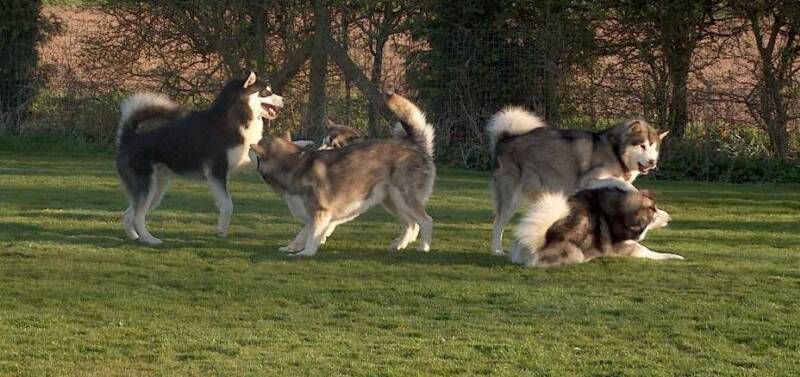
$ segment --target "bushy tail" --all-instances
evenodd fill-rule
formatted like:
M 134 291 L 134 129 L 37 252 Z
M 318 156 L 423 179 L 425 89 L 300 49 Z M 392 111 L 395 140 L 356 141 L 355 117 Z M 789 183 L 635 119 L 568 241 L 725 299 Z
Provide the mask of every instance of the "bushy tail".
M 534 129 L 546 126 L 546 123 L 539 117 L 521 107 L 506 107 L 498 112 L 490 118 L 487 127 L 487 131 L 490 138 L 490 146 L 492 153 L 494 153 L 497 143 L 505 138 L 526 133 Z
M 120 105 L 121 115 L 117 133 L 117 147 L 121 150 L 133 139 L 140 124 L 145 121 L 158 118 L 165 119 L 174 119 L 182 112 L 178 105 L 165 95 L 152 93 L 138 93 L 125 99 Z
M 411 102 L 403 97 L 390 92 L 385 92 L 385 99 L 387 106 L 398 119 L 400 124 L 405 132 L 407 138 L 424 149 L 428 155 L 432 157 L 434 152 L 434 129 L 432 125 L 427 122 L 425 114 L 415 105 Z M 396 137 L 401 135 L 396 131 L 393 131 Z
M 518 225 L 515 232 L 520 247 L 514 247 L 510 255 L 511 261 L 515 263 L 524 263 L 531 258 L 531 254 L 541 250 L 545 245 L 547 231 L 552 225 L 560 220 L 565 218 L 569 215 L 570 209 L 567 196 L 559 192 L 552 193 L 543 193 L 538 199 L 534 201 L 529 209 Z

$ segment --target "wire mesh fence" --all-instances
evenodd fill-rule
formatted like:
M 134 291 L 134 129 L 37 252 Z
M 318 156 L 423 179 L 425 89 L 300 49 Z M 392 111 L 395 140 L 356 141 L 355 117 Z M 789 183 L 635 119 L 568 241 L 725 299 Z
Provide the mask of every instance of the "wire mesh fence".
M 670 126 L 670 93 L 675 91 L 662 55 L 647 56 L 634 48 L 608 52 L 610 20 L 591 24 L 557 13 L 541 13 L 535 26 L 516 24 L 486 32 L 478 28 L 425 28 L 401 26 L 412 14 L 390 14 L 386 9 L 349 9 L 345 6 L 330 6 L 330 39 L 325 80 L 324 115 L 377 136 L 388 133 L 387 120 L 378 116 L 364 88 L 391 88 L 408 94 L 419 102 L 435 123 L 441 154 L 460 165 L 485 167 L 486 156 L 484 126 L 487 118 L 505 105 L 523 105 L 537 112 L 556 126 L 599 127 L 627 115 L 643 115 L 660 126 Z M 4 37 L 0 49 L 0 127 L 6 132 L 45 132 L 74 135 L 100 142 L 112 142 L 118 101 L 124 95 L 143 90 L 164 92 L 193 107 L 209 101 L 225 79 L 250 67 L 280 82 L 278 90 L 292 102 L 273 126 L 277 132 L 288 129 L 303 134 L 320 125 L 309 124 L 311 82 L 310 43 L 316 28 L 307 3 L 244 0 L 236 2 L 158 3 L 121 2 L 115 5 L 74 7 L 44 6 L 38 14 L 39 31 L 25 29 L 23 15 L 36 7 L 14 9 L 21 16 L 3 17 L 0 26 Z M 759 130 L 767 129 L 752 107 L 759 88 L 753 73 L 756 54 L 749 34 L 704 44 L 693 53 L 696 63 L 687 76 L 686 91 L 688 134 L 702 133 L 705 128 L 746 130 L 754 135 L 748 147 L 768 151 L 771 138 Z M 787 113 L 791 154 L 797 152 L 797 113 Z M 355 69 L 344 69 L 333 48 L 342 48 Z M 794 110 L 799 96 L 789 96 Z

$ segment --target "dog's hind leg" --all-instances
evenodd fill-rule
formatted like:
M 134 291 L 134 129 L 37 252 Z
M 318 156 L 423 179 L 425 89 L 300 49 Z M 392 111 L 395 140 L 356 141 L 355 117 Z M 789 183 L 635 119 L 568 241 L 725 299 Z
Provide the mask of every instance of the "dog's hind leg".
M 163 243 L 162 241 L 151 234 L 146 227 L 146 216 L 150 208 L 151 201 L 154 200 L 154 184 L 155 179 L 151 175 L 141 177 L 138 188 L 132 196 L 132 206 L 134 213 L 134 223 L 135 231 L 139 234 L 138 241 L 152 245 L 158 245 Z
M 515 214 L 519 204 L 520 193 L 517 187 L 500 187 L 496 183 L 493 188 L 494 194 L 494 198 L 495 216 L 493 226 L 491 252 L 494 255 L 504 255 L 502 244 L 504 231 L 504 228 Z
M 311 222 L 309 225 L 308 237 L 307 237 L 305 246 L 302 252 L 295 254 L 291 254 L 294 256 L 314 256 L 318 250 L 322 240 L 331 222 L 331 214 L 327 211 L 318 211 L 312 215 Z
M 130 239 L 135 240 L 140 237 L 136 231 L 134 222 L 135 216 L 135 205 L 136 189 L 138 180 L 136 175 L 131 168 L 127 159 L 122 159 L 117 161 L 117 169 L 122 187 L 125 194 L 129 201 L 129 205 L 122 215 L 122 221 L 124 232 Z
M 227 229 L 230 223 L 233 210 L 233 204 L 230 194 L 227 189 L 227 180 L 224 175 L 220 176 L 219 174 L 209 174 L 207 177 L 209 187 L 214 199 L 215 204 L 219 211 L 219 215 L 216 230 L 216 236 L 223 237 L 227 236 Z
M 583 263 L 587 261 L 581 249 L 569 242 L 563 242 L 557 245 L 532 253 L 533 258 L 527 260 L 526 266 L 531 267 L 548 267 L 569 264 Z
M 123 226 L 124 230 L 126 234 L 130 239 L 135 240 L 139 238 L 139 236 L 135 229 L 134 218 L 134 205 L 130 204 L 128 208 L 124 211 L 122 216 Z
M 433 224 L 432 218 L 428 215 L 422 202 L 411 193 L 402 194 L 396 191 L 391 191 L 390 196 L 397 211 L 411 220 L 409 225 L 406 229 L 405 237 L 410 237 L 414 235 L 413 227 L 413 223 L 418 224 L 421 237 L 421 242 L 419 248 L 420 251 L 427 252 L 430 250 L 432 240 Z
M 154 210 L 159 206 L 168 187 L 171 181 L 171 173 L 165 168 L 157 169 L 154 175 L 154 179 L 152 195 L 152 199 L 149 206 L 148 212 L 152 212 Z
M 386 210 L 397 217 L 403 227 L 403 232 L 400 237 L 393 240 L 389 247 L 389 251 L 397 251 L 405 249 L 409 243 L 415 241 L 419 232 L 419 226 L 412 218 L 412 217 L 397 209 L 390 194 L 390 197 L 384 200 L 383 204 Z
M 328 226 L 326 230 L 325 231 L 323 238 L 321 240 L 321 244 L 324 245 L 329 237 L 330 237 L 338 225 L 342 223 L 343 222 L 338 222 L 332 221 Z

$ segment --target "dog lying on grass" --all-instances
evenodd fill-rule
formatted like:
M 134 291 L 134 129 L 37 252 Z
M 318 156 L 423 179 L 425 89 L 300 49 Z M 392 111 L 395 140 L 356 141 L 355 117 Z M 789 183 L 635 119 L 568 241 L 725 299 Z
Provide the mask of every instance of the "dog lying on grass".
M 649 230 L 666 226 L 671 219 L 668 213 L 658 208 L 652 195 L 646 190 L 628 191 L 613 187 L 582 190 L 570 197 L 560 193 L 545 193 L 535 200 L 516 230 L 517 239 L 510 254 L 511 262 L 532 267 L 544 267 L 587 262 L 600 257 L 619 257 L 626 256 L 658 260 L 673 259 L 685 259 L 679 255 L 655 252 L 640 244 Z

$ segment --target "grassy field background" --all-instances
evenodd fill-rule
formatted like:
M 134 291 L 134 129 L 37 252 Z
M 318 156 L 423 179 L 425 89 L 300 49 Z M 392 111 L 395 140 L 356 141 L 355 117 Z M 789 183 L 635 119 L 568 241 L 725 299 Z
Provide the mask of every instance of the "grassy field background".
M 412 250 L 393 255 L 384 250 L 401 229 L 379 208 L 339 228 L 314 259 L 294 260 L 276 251 L 299 230 L 285 206 L 251 173 L 238 174 L 231 182 L 235 208 L 229 239 L 213 237 L 216 211 L 204 184 L 177 181 L 149 222 L 151 232 L 167 242 L 161 247 L 146 247 L 125 239 L 118 220 L 125 203 L 113 170 L 112 155 L 106 152 L 77 153 L 71 158 L 40 144 L 32 156 L 0 151 L 0 375 L 231 375 L 314 376 L 477 375 L 618 376 L 796 375 L 800 374 L 800 185 L 733 185 L 687 182 L 639 181 L 640 186 L 661 191 L 660 202 L 675 218 L 670 227 L 651 233 L 645 244 L 654 250 L 682 254 L 687 261 L 604 260 L 582 265 L 542 270 L 525 269 L 488 255 L 491 217 L 487 174 L 442 169 L 429 208 L 435 221 L 433 250 L 427 254 Z

